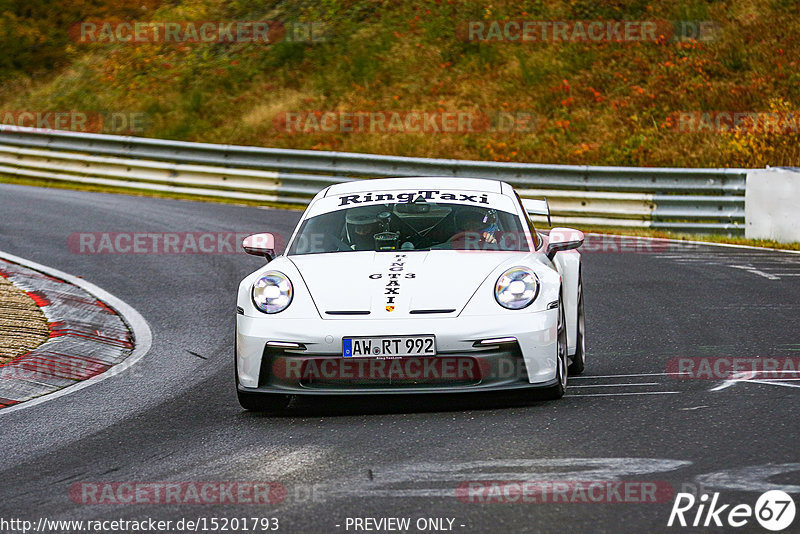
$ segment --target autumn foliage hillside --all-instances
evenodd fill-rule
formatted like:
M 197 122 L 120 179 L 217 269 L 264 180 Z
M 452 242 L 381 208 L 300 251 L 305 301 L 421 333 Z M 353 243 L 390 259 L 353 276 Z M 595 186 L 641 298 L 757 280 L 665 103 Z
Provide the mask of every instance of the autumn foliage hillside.
M 77 111 L 104 114 L 135 113 L 146 118 L 134 133 L 141 136 L 262 146 L 523 162 L 607 165 L 716 167 L 800 166 L 800 113 L 800 67 L 800 3 L 793 0 L 554 0 L 477 2 L 460 0 L 320 0 L 309 1 L 221 0 L 62 0 L 0 0 L 0 122 L 14 121 L 21 111 Z M 84 21 L 106 22 L 169 21 L 275 21 L 285 30 L 267 42 L 81 42 L 74 35 L 75 24 Z M 656 39 L 616 40 L 480 41 L 464 38 L 465 24 L 484 21 L 658 21 Z M 339 124 L 331 131 L 313 127 L 313 121 L 330 112 L 407 118 L 409 113 L 466 114 L 481 127 L 446 132 L 351 128 Z M 726 118 L 740 111 L 778 120 L 726 130 Z M 705 35 L 680 35 L 675 29 L 702 22 L 711 23 Z M 318 34 L 313 40 L 285 29 L 313 28 Z M 497 123 L 501 117 L 523 118 L 510 126 Z M 304 120 L 287 128 L 287 115 Z

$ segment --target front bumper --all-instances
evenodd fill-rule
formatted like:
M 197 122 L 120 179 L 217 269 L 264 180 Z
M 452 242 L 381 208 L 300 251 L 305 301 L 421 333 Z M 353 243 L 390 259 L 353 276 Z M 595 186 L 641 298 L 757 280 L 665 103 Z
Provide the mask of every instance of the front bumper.
M 312 395 L 377 393 L 418 393 L 461 392 L 546 387 L 555 383 L 558 309 L 516 315 L 436 318 L 336 321 L 317 319 L 281 319 L 274 316 L 253 317 L 237 314 L 236 348 L 239 391 Z M 387 359 L 342 357 L 342 338 L 346 337 L 433 334 L 436 338 L 436 356 Z M 486 346 L 475 346 L 479 341 L 496 338 L 511 338 L 515 341 Z M 274 341 L 300 343 L 305 350 L 277 347 L 267 344 Z

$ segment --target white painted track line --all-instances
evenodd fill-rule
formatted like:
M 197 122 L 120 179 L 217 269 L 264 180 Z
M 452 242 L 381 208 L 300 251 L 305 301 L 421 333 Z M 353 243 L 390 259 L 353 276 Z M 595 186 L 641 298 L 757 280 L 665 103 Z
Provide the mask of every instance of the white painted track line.
M 615 378 L 633 377 L 650 376 L 681 376 L 688 375 L 688 373 L 644 373 L 642 374 L 635 374 L 613 375 L 589 376 L 583 376 L 569 377 L 569 381 L 584 379 L 592 379 Z
M 581 397 L 613 396 L 623 396 L 646 395 L 677 394 L 681 392 L 675 391 L 659 391 L 657 392 L 636 392 L 614 393 L 583 394 L 575 395 L 566 395 L 566 397 L 574 398 Z
M 619 387 L 642 386 L 657 386 L 661 384 L 651 382 L 649 383 L 638 383 L 616 384 L 602 384 L 580 385 L 575 385 L 567 386 L 571 389 L 576 388 L 591 388 L 614 387 Z

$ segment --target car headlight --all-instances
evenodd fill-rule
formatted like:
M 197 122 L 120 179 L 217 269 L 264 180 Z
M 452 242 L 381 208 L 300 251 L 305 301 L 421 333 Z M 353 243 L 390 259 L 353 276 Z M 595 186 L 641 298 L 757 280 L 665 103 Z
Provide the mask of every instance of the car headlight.
M 281 273 L 276 271 L 269 271 L 256 280 L 252 289 L 252 299 L 256 307 L 261 311 L 268 314 L 272 314 L 280 312 L 287 308 L 291 302 L 293 297 L 293 287 L 288 277 Z
M 526 307 L 531 304 L 538 294 L 539 284 L 537 277 L 532 270 L 522 267 L 514 267 L 504 272 L 498 279 L 495 286 L 495 296 L 498 303 L 502 306 L 508 309 L 521 309 Z

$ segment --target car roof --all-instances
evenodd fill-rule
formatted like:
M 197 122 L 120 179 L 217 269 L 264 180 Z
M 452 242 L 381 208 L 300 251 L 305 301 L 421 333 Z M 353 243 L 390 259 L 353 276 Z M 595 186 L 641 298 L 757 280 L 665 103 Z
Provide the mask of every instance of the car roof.
M 487 179 L 450 177 L 400 177 L 394 178 L 361 179 L 333 185 L 328 188 L 324 196 L 333 195 L 374 191 L 386 191 L 398 189 L 417 189 L 422 190 L 436 188 L 445 188 L 449 190 L 457 190 L 487 192 L 503 194 L 510 194 L 512 188 L 501 181 Z

